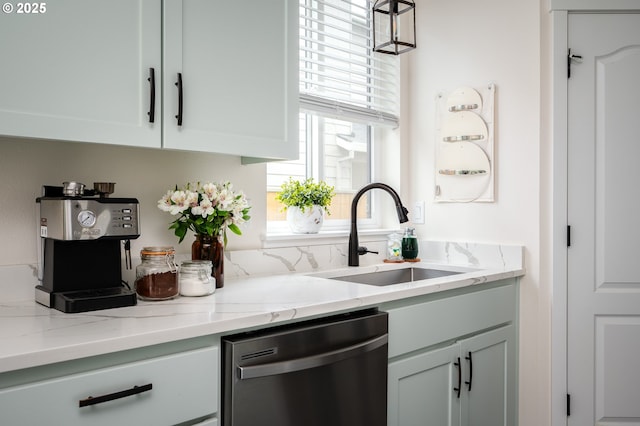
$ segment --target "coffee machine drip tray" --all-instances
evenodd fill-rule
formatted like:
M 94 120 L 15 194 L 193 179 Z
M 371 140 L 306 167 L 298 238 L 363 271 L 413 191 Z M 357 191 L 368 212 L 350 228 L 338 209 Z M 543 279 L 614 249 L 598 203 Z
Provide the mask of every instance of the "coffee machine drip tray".
M 40 303 L 65 313 L 76 313 L 136 305 L 137 301 L 137 297 L 135 291 L 124 287 L 113 287 L 93 289 L 58 292 L 49 292 L 44 286 L 36 286 L 36 300 Z

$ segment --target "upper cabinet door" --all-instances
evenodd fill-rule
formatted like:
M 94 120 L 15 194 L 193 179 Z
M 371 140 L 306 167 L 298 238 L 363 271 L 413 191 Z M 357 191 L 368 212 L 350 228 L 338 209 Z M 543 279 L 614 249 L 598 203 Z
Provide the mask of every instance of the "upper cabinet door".
M 297 158 L 298 142 L 297 127 L 298 111 L 298 0 L 254 0 L 234 1 L 212 0 L 164 0 L 164 100 L 163 147 L 168 148 L 204 151 L 264 158 Z
M 0 14 L 0 55 L 3 59 L 0 69 L 0 134 L 4 135 L 139 146 L 159 147 L 161 143 L 160 91 L 161 77 L 161 3 L 157 0 L 58 0 L 54 2 L 22 4 L 13 2 L 13 12 Z M 155 123 L 150 122 L 152 82 L 148 81 L 151 67 L 155 70 L 156 95 L 155 104 Z

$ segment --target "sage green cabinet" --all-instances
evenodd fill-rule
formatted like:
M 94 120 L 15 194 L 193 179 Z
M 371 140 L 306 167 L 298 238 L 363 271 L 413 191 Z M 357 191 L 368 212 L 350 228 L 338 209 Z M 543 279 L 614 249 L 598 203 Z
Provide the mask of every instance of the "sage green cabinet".
M 221 0 L 60 0 L 45 4 L 45 10 L 37 14 L 0 13 L 0 35 L 6 42 L 0 44 L 3 65 L 0 71 L 0 135 L 210 152 L 260 158 L 291 159 L 298 156 L 298 1 L 292 0 L 225 2 Z
M 264 158 L 298 158 L 298 29 L 299 2 L 294 0 L 251 0 L 239 1 L 205 0 L 164 0 L 163 29 L 164 82 L 163 147 L 175 149 L 204 151 Z M 181 125 L 177 125 L 181 101 L 182 107 Z
M 389 351 L 388 426 L 432 425 L 437 426 L 517 426 L 517 281 L 513 279 L 498 282 L 483 290 L 457 291 L 447 297 L 446 292 L 405 301 L 403 305 L 390 303 L 386 309 L 389 314 Z
M 149 79 L 150 68 L 156 68 L 156 78 L 160 78 L 161 54 L 161 3 L 157 0 L 58 0 L 39 4 L 45 7 L 29 8 L 32 13 L 20 13 L 16 6 L 12 13 L 0 13 L 0 55 L 2 62 L 0 69 L 0 135 L 35 138 L 155 147 L 161 147 L 160 106 L 156 106 L 157 117 L 154 124 L 149 122 L 151 88 Z
M 408 426 L 419 425 L 448 426 L 455 426 L 460 424 L 460 402 L 452 391 L 454 384 L 454 375 L 458 374 L 454 364 L 459 356 L 459 347 L 455 345 L 422 353 L 394 362 L 390 362 L 388 372 L 388 425 Z
M 470 426 L 482 426 L 486 425 L 505 426 L 517 425 L 516 409 L 517 405 L 517 394 L 515 326 L 509 325 L 501 328 L 476 335 L 460 342 L 460 361 L 462 377 L 462 387 L 460 395 L 461 415 L 461 425 Z
M 207 344 L 212 338 L 194 339 L 193 343 L 175 343 L 82 359 L 7 373 L 0 375 L 0 425 L 22 426 L 56 424 L 68 426 L 83 425 L 171 425 L 180 424 L 217 426 L 216 414 L 219 406 L 219 350 L 217 344 L 211 347 Z M 181 346 L 206 346 L 172 353 Z M 156 355 L 162 351 L 170 353 Z

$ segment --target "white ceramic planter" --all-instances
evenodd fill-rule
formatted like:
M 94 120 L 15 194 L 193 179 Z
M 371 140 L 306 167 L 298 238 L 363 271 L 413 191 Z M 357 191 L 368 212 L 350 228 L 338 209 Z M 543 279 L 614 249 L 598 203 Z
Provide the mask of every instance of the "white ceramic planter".
M 318 233 L 323 223 L 324 213 L 324 209 L 318 205 L 314 205 L 310 208 L 306 208 L 303 212 L 299 207 L 291 206 L 287 208 L 287 222 L 293 233 L 302 234 L 313 234 Z

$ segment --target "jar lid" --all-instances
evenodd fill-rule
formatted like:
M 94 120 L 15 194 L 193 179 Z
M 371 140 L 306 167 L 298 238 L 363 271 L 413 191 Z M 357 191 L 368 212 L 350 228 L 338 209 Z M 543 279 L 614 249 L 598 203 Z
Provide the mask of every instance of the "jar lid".
M 186 260 L 182 262 L 182 265 L 187 265 L 191 264 L 198 265 L 212 265 L 213 263 L 209 260 L 204 259 L 200 260 L 201 259 L 197 259 L 195 260 Z
M 203 267 L 212 267 L 212 261 L 206 260 L 187 260 L 189 261 L 184 261 L 181 263 L 181 267 L 198 267 L 196 268 Z
M 145 247 L 140 251 L 141 255 L 152 256 L 161 256 L 172 255 L 176 252 L 172 246 L 154 246 L 152 247 Z

